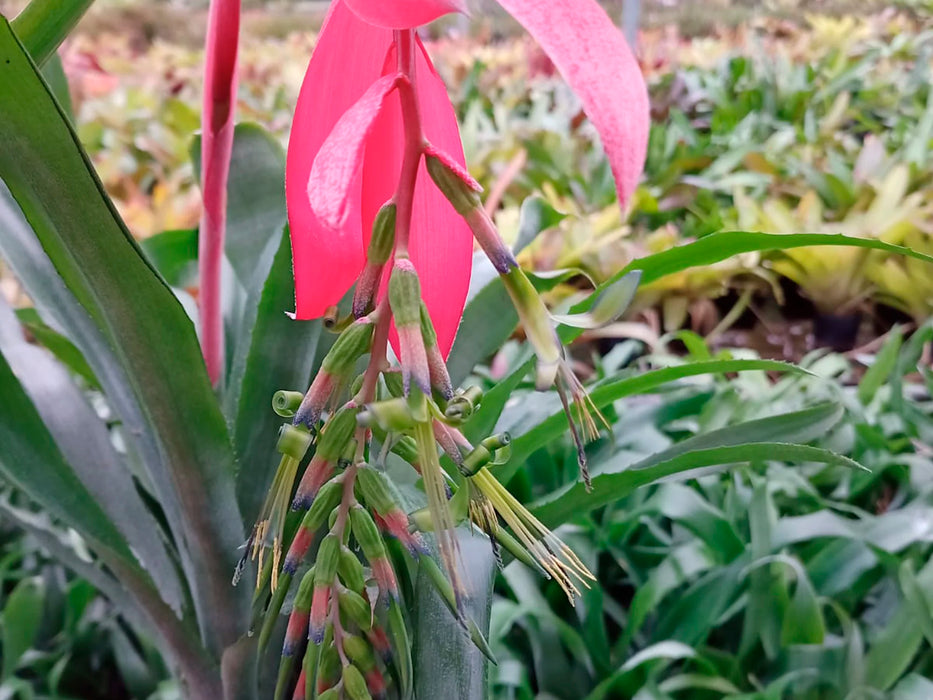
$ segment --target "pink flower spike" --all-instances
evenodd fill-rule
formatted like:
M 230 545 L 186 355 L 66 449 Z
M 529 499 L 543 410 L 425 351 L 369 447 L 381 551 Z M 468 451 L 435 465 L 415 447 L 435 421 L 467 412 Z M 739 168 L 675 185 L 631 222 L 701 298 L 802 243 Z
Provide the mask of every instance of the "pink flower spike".
M 314 161 L 308 181 L 308 195 L 312 210 L 323 224 L 339 231 L 346 223 L 350 213 L 351 188 L 359 173 L 366 144 L 378 116 L 387 98 L 405 78 L 400 75 L 389 75 L 381 78 L 371 85 L 358 102 L 343 115 L 320 149 Z
M 426 24 L 446 14 L 455 12 L 466 13 L 466 6 L 464 0 L 346 0 L 347 5 L 364 21 L 374 25 L 395 29 L 408 29 Z
M 385 58 L 393 39 L 393 32 L 367 24 L 354 15 L 343 0 L 334 0 L 323 26 L 299 95 L 289 144 L 286 171 L 286 193 L 295 276 L 296 318 L 302 320 L 321 317 L 330 306 L 337 304 L 350 288 L 365 264 L 362 232 L 373 220 L 363 221 L 360 211 L 360 195 L 358 183 L 352 186 L 348 207 L 350 214 L 337 235 L 313 214 L 307 192 L 312 165 L 321 147 L 344 113 L 355 104 L 381 75 Z
M 636 188 L 645 161 L 650 123 L 649 100 L 644 80 L 637 62 L 620 31 L 595 0 L 499 0 L 500 4 L 529 31 L 549 56 L 581 100 L 585 111 L 598 130 L 615 177 L 620 204 L 624 206 Z
M 227 186 L 234 134 L 234 116 L 237 93 L 237 62 L 240 10 L 240 0 L 211 0 L 205 51 L 205 70 L 201 127 L 201 184 L 203 204 L 199 227 L 199 309 L 202 350 L 211 383 L 218 383 L 224 364 L 224 334 L 221 301 L 221 278 L 226 222 Z

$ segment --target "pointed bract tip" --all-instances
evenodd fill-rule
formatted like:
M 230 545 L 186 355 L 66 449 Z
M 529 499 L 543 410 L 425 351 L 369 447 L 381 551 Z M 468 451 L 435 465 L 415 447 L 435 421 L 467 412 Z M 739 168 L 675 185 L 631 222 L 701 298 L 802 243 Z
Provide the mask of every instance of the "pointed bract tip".
M 363 21 L 373 25 L 393 29 L 409 29 L 429 23 L 448 13 L 467 13 L 465 0 L 344 0 L 347 6 Z

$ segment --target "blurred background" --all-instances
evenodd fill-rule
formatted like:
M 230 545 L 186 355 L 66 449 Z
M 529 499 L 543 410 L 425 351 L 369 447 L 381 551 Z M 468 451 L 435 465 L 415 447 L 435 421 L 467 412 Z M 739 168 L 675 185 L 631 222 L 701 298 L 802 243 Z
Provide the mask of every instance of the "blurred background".
M 490 692 L 501 698 L 661 697 L 932 698 L 933 571 L 916 584 L 925 592 L 904 607 L 903 578 L 928 562 L 933 530 L 929 376 L 914 372 L 917 361 L 928 367 L 933 275 L 922 262 L 858 248 L 828 247 L 745 255 L 644 286 L 624 320 L 589 336 L 587 367 L 597 379 L 646 356 L 677 362 L 726 352 L 793 360 L 843 387 L 848 419 L 824 439 L 829 447 L 872 463 L 872 476 L 770 467 L 630 497 L 566 535 L 601 580 L 578 609 L 570 609 L 552 585 L 510 568 L 498 584 L 491 640 L 501 664 L 491 671 Z M 555 305 L 589 282 L 605 280 L 633 259 L 723 230 L 823 233 L 875 238 L 933 254 L 933 4 L 927 1 L 813 0 L 651 0 L 602 3 L 622 27 L 638 7 L 637 53 L 651 90 L 653 124 L 646 172 L 629 212 L 619 212 L 609 168 L 587 117 L 544 53 L 488 0 L 472 0 L 473 16 L 436 22 L 424 34 L 460 117 L 468 162 L 506 239 L 517 238 L 521 203 L 535 195 L 552 226 L 520 255 L 531 269 L 579 268 L 581 275 L 551 292 Z M 61 65 L 46 75 L 73 114 L 78 134 L 122 216 L 138 238 L 197 226 L 200 198 L 189 151 L 198 124 L 206 1 L 99 0 L 60 51 Z M 128 629 L 90 585 L 66 571 L 36 542 L 0 522 L 0 581 L 3 655 L 0 697 L 167 698 L 178 696 L 151 646 Z M 292 112 L 327 2 L 245 2 L 237 120 L 260 123 L 286 145 Z M 724 382 L 710 378 L 648 405 L 631 405 L 626 450 L 655 450 L 777 406 L 795 407 L 828 390 L 821 383 Z M 746 514 L 753 498 L 789 564 L 756 581 L 737 608 L 725 606 L 723 576 L 736 575 L 739 553 L 760 545 L 761 530 Z M 529 497 L 560 484 L 573 460 L 541 450 L 514 487 Z M 21 307 L 25 298 L 0 262 L 0 290 Z M 840 512 L 865 516 L 857 528 L 838 525 Z M 23 2 L 0 0 L 0 12 L 13 17 Z M 881 376 L 864 372 L 881 358 L 891 367 Z

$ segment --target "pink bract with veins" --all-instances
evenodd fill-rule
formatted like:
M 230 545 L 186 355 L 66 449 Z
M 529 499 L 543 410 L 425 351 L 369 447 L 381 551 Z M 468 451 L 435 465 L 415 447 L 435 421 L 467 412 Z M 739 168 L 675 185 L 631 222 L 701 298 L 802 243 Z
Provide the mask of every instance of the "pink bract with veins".
M 297 319 L 317 318 L 344 297 L 364 267 L 366 250 L 376 212 L 396 193 L 405 145 L 394 30 L 409 30 L 452 12 L 465 12 L 465 0 L 334 0 L 313 54 L 299 98 L 288 153 L 286 185 L 295 272 Z M 579 97 L 586 112 L 598 131 L 615 177 L 620 203 L 625 205 L 636 188 L 644 163 L 650 124 L 648 94 L 638 64 L 619 30 L 595 0 L 499 0 L 501 5 L 531 33 Z M 415 188 L 409 251 L 420 278 L 423 296 L 434 323 L 442 353 L 448 354 L 460 321 L 469 284 L 473 245 L 471 231 L 429 178 L 422 161 Z M 416 47 L 415 85 L 424 136 L 453 165 L 466 168 L 454 111 L 444 86 L 419 40 Z

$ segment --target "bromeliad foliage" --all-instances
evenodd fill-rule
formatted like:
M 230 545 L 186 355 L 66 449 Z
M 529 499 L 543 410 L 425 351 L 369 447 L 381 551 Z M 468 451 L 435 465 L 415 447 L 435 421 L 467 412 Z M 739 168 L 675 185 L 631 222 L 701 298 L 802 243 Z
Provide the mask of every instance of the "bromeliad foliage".
M 651 454 L 628 471 L 594 473 L 590 493 L 583 441 L 616 400 L 698 375 L 795 368 L 762 360 L 711 361 L 608 379 L 588 395 L 570 369 L 561 341 L 618 315 L 640 277 L 654 280 L 740 252 L 813 244 L 893 246 L 841 237 L 723 233 L 634 263 L 570 313 L 551 316 L 536 292 L 547 280 L 525 276 L 480 206 L 478 189 L 466 172 L 450 104 L 414 28 L 460 5 L 446 2 L 334 2 L 302 92 L 288 159 L 262 130 L 244 124 L 235 130 L 230 158 L 224 251 L 234 278 L 223 290 L 228 358 L 208 371 L 180 290 L 197 246 L 195 231 L 169 231 L 139 247 L 109 201 L 77 138 L 69 116 L 39 68 L 89 3 L 37 0 L 16 24 L 0 19 L 0 253 L 36 307 L 21 317 L 0 303 L 0 509 L 109 597 L 138 631 L 150 635 L 178 676 L 186 698 L 325 697 L 480 697 L 489 595 L 490 543 L 554 578 L 570 597 L 592 579 L 586 565 L 551 532 L 576 515 L 611 503 L 620 493 L 705 468 L 758 459 L 849 463 L 825 450 L 794 444 L 839 419 L 832 403 L 755 422 Z M 622 204 L 630 197 L 644 156 L 647 107 L 643 82 L 619 34 L 593 0 L 556 3 L 504 0 L 503 4 L 534 34 L 577 90 L 611 157 Z M 531 351 L 497 384 L 454 391 L 472 367 L 507 340 L 520 320 L 536 358 L 535 386 L 558 390 L 509 435 L 495 427 L 508 400 L 532 367 Z M 507 486 L 537 450 L 571 428 L 584 481 L 552 494 L 537 508 L 527 509 Z M 492 279 L 465 305 L 473 238 L 492 261 Z M 207 123 L 223 132 L 232 108 L 225 89 L 210 92 Z M 224 142 L 205 133 L 202 167 L 207 184 L 212 163 L 226 160 Z M 280 430 L 276 473 L 267 464 L 278 418 L 267 407 L 272 397 L 277 413 L 292 420 Z M 208 63 L 223 82 L 233 75 L 217 52 L 231 47 L 215 42 Z M 324 323 L 295 321 L 282 314 L 294 298 L 299 320 L 323 315 Z M 459 323 L 478 338 L 451 346 Z M 339 333 L 331 348 L 320 342 L 322 324 Z M 206 206 L 217 207 L 223 194 L 205 184 Z M 229 585 L 233 572 L 258 586 Z M 456 529 L 462 522 L 476 525 L 474 536 Z M 251 541 L 238 566 L 238 546 Z

